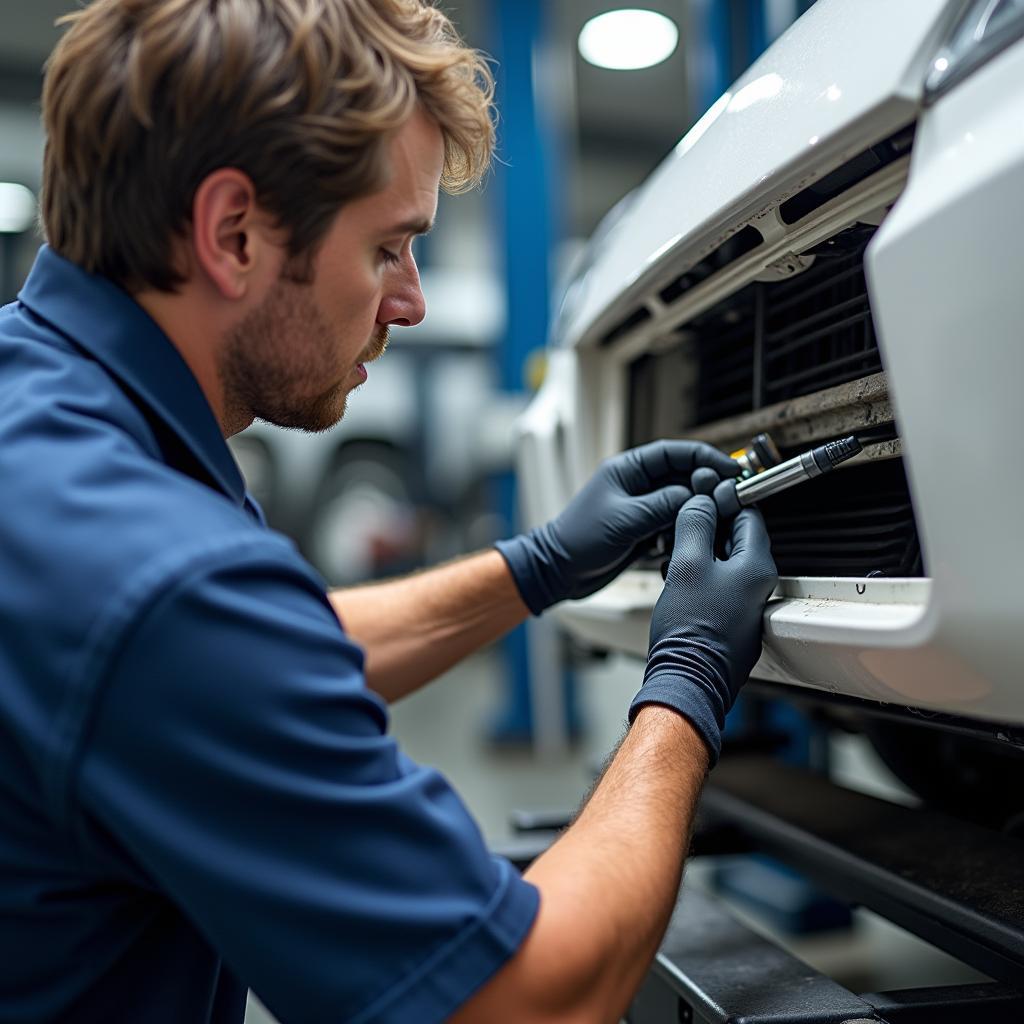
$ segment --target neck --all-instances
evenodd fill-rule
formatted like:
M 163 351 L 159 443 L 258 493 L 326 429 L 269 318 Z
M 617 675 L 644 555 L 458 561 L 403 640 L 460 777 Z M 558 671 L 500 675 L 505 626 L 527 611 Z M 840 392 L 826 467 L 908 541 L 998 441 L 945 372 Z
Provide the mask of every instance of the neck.
M 221 334 L 216 316 L 188 293 L 168 293 L 149 290 L 134 296 L 135 300 L 158 325 L 178 351 L 196 379 L 225 437 L 238 433 L 253 421 L 252 415 L 243 410 L 235 408 L 226 395 L 217 362 Z

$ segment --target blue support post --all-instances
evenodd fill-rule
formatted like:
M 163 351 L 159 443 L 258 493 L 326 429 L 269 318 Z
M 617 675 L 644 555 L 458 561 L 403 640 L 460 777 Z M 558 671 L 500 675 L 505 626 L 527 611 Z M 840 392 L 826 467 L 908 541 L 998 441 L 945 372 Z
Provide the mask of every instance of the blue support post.
M 747 27 L 746 31 L 747 51 L 747 59 L 744 65 L 749 66 L 764 52 L 768 44 L 768 14 L 766 10 L 766 0 L 745 0 Z
M 491 187 L 496 198 L 496 219 L 502 230 L 508 316 L 506 332 L 497 357 L 501 389 L 515 393 L 524 390 L 524 364 L 530 352 L 546 344 L 550 296 L 548 259 L 554 237 L 551 196 L 553 148 L 544 137 L 544 120 L 537 102 L 534 60 L 544 36 L 544 4 L 539 0 L 490 0 L 489 6 L 499 110 L 498 155 Z M 520 626 L 503 642 L 507 670 L 505 703 L 491 726 L 491 738 L 498 742 L 531 742 L 533 737 L 527 629 Z M 496 481 L 498 508 L 512 530 L 517 520 L 516 476 L 507 472 Z
M 686 57 L 691 100 L 690 121 L 695 122 L 725 91 L 731 82 L 732 44 L 729 20 L 729 4 L 720 0 L 692 0 L 689 12 L 688 30 L 685 37 Z

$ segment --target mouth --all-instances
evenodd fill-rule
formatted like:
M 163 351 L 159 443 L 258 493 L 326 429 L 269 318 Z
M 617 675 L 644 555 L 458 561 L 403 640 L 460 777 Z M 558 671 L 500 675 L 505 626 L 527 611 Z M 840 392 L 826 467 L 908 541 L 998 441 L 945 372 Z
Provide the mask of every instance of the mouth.
M 365 366 L 365 364 L 372 362 L 381 357 L 387 349 L 390 338 L 390 333 L 386 326 L 375 334 L 370 343 L 361 354 L 362 358 L 360 365 Z
M 367 364 L 381 357 L 388 346 L 389 338 L 389 330 L 385 327 L 378 331 L 372 339 L 370 344 L 360 353 L 361 359 L 353 368 L 352 374 L 358 378 L 358 385 L 364 383 L 368 377 Z

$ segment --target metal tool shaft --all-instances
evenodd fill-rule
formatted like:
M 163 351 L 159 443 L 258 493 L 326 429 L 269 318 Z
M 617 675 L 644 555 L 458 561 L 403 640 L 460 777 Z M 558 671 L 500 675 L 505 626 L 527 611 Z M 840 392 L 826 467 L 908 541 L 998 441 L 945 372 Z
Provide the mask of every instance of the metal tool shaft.
M 805 452 L 759 474 L 736 484 L 737 499 L 742 506 L 751 505 L 787 488 L 821 473 L 811 452 Z
M 741 506 L 749 506 L 790 487 L 829 471 L 859 453 L 862 449 L 856 438 L 851 436 L 819 447 L 803 453 L 747 479 L 735 483 L 736 498 Z

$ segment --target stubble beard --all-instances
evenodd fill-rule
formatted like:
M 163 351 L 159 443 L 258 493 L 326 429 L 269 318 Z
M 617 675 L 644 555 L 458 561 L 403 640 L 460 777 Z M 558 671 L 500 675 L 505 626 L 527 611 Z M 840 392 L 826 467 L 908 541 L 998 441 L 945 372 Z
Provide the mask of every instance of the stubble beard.
M 259 306 L 246 315 L 226 336 L 219 372 L 229 417 L 247 423 L 257 418 L 282 427 L 317 433 L 333 428 L 345 415 L 352 367 L 337 366 L 338 337 L 314 299 L 309 286 L 281 278 Z M 380 357 L 388 345 L 389 328 L 380 325 L 356 362 L 364 363 Z

